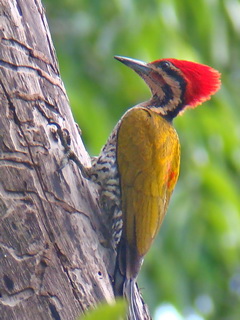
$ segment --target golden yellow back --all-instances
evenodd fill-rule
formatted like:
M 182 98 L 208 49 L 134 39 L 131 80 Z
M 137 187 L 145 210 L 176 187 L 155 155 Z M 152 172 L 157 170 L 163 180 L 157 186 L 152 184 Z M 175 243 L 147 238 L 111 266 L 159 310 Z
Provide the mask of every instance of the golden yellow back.
M 150 247 L 162 222 L 166 212 L 171 194 L 175 186 L 179 174 L 180 152 L 179 140 L 176 132 L 172 125 L 158 114 L 151 110 L 139 107 L 136 107 L 131 109 L 124 115 L 118 132 L 117 143 L 117 160 L 121 186 L 121 192 L 123 219 L 123 236 L 127 244 L 131 251 L 140 258 L 144 256 Z

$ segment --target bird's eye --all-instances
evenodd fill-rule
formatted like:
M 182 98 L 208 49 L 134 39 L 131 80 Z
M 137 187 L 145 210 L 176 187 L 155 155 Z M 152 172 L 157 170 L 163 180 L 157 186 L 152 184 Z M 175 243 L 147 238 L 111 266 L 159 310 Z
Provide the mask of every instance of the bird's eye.
M 171 66 L 170 62 L 166 61 L 161 61 L 159 65 L 159 67 L 160 67 L 164 70 L 169 69 Z

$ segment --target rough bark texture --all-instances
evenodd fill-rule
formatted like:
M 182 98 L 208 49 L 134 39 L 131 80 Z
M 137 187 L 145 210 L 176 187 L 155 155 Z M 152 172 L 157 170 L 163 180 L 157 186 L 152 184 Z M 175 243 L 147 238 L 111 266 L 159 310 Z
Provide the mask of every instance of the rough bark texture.
M 56 131 L 56 126 L 50 123 L 55 122 L 63 129 L 67 129 L 71 138 L 71 148 L 86 165 L 89 161 L 70 110 L 69 103 L 59 72 L 55 54 L 42 5 L 40 0 L 0 0 L 0 155 L 0 318 L 6 320 L 50 319 L 61 320 L 74 319 L 87 309 L 102 300 L 110 301 L 113 297 L 111 285 L 108 274 L 111 270 L 111 258 L 113 252 L 106 244 L 106 234 L 104 216 L 97 205 L 97 194 L 93 187 L 82 178 L 74 162 L 69 162 L 62 170 L 58 169 L 64 154 L 64 149 Z

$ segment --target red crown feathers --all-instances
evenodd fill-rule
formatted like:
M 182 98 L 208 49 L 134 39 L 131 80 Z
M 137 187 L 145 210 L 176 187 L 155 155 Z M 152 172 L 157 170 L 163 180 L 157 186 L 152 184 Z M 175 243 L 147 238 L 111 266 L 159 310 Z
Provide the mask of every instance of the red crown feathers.
M 216 70 L 206 65 L 201 64 L 189 61 L 175 59 L 169 58 L 171 59 L 162 59 L 160 60 L 168 61 L 178 68 L 182 73 L 187 83 L 185 97 L 185 105 L 193 108 L 207 100 L 209 100 L 214 93 L 219 90 L 221 83 L 220 78 L 221 74 Z

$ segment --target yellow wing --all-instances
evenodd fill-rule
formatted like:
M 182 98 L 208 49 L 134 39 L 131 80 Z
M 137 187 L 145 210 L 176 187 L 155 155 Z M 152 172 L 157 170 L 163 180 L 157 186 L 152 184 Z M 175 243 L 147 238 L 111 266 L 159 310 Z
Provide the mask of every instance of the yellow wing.
M 132 252 L 140 258 L 144 256 L 150 247 L 162 222 L 166 212 L 170 196 L 175 186 L 179 172 L 179 161 L 180 151 L 178 137 L 176 132 L 172 125 L 155 112 L 148 109 L 140 108 L 132 108 L 123 117 L 118 133 L 117 148 L 117 160 L 120 177 L 123 218 L 123 236 Z

